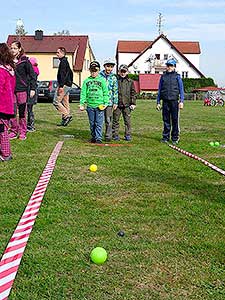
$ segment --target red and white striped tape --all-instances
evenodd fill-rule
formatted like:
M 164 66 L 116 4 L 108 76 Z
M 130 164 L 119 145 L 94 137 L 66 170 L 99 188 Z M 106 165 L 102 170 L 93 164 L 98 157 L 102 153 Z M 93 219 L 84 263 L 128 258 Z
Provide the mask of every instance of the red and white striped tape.
M 169 146 L 170 147 L 179 152 L 189 157 L 199 161 L 201 162 L 210 168 L 219 173 L 223 175 L 224 177 L 225 175 L 225 171 L 222 169 L 201 158 L 196 155 L 193 154 L 178 147 L 170 144 L 168 144 Z
M 8 299 L 15 278 L 24 252 L 31 232 L 40 208 L 43 198 L 55 166 L 56 161 L 62 147 L 63 142 L 58 142 L 55 147 L 38 182 L 34 191 L 22 216 L 8 244 L 0 262 L 0 300 L 4 300 Z

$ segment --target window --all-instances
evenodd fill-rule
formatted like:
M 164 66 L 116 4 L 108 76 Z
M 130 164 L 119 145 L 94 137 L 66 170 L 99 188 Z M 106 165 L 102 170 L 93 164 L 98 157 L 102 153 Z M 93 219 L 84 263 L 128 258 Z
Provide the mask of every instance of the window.
M 58 68 L 59 66 L 60 61 L 59 60 L 57 57 L 53 57 L 53 68 Z
M 145 74 L 150 74 L 150 71 L 145 71 Z
M 134 74 L 140 74 L 140 71 L 134 71 Z
M 182 78 L 188 78 L 188 71 L 182 71 Z
M 164 54 L 164 60 L 168 60 L 168 54 Z
M 155 58 L 158 60 L 160 60 L 160 54 L 155 54 Z

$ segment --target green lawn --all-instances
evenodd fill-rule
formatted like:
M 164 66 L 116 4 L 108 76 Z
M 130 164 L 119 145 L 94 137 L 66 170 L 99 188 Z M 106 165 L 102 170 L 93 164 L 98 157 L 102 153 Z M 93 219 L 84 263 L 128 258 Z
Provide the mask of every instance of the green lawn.
M 133 140 L 130 147 L 99 147 L 88 144 L 89 130 L 86 113 L 77 112 L 77 103 L 72 104 L 74 119 L 68 127 L 62 128 L 55 125 L 61 119 L 51 104 L 39 104 L 35 107 L 37 132 L 29 133 L 26 141 L 12 140 L 13 161 L 1 164 L 0 173 L 1 192 L 0 197 L 0 253 L 2 254 L 13 231 L 16 226 L 55 145 L 60 140 L 65 140 L 29 241 L 9 299 L 14 300 L 125 300 L 176 300 L 209 299 L 216 300 L 225 300 L 225 211 L 224 206 L 225 178 L 201 163 L 185 156 L 160 143 L 162 127 L 161 113 L 156 111 L 154 102 L 138 101 L 137 110 L 132 114 Z M 225 144 L 225 108 L 215 107 L 204 107 L 202 102 L 186 102 L 185 107 L 181 114 L 181 138 L 180 147 L 197 155 L 225 170 L 225 148 L 208 146 L 210 141 L 218 141 Z M 97 246 L 103 246 L 108 252 L 108 260 L 104 265 L 98 266 L 90 262 L 89 255 L 92 249 Z M 92 163 L 98 164 L 98 171 L 92 174 L 88 169 Z M 125 231 L 125 236 L 120 238 L 117 234 L 119 230 Z M 74 139 L 64 139 L 64 134 L 74 135 Z M 123 126 L 121 126 L 121 136 L 123 136 Z M 124 140 L 119 143 L 127 145 Z

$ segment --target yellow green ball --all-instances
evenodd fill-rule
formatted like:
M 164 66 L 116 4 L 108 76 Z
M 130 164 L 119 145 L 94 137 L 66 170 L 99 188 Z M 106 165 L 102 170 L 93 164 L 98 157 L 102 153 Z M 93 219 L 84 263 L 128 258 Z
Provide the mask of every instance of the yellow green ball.
M 93 263 L 98 264 L 98 265 L 102 264 L 106 261 L 107 257 L 107 253 L 105 249 L 101 247 L 98 247 L 94 248 L 91 252 L 90 257 Z
M 92 164 L 89 168 L 90 171 L 92 172 L 96 172 L 97 170 L 97 165 L 96 164 Z
M 101 104 L 97 107 L 101 110 L 104 110 L 105 109 L 105 105 Z

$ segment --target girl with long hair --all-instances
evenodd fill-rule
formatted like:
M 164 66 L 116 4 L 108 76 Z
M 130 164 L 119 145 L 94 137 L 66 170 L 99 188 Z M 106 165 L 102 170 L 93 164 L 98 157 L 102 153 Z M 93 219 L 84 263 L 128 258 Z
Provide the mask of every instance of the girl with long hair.
M 30 96 L 28 97 L 33 98 L 35 94 L 36 84 L 36 77 L 29 59 L 25 56 L 23 47 L 19 41 L 14 41 L 11 45 L 11 52 L 13 56 L 16 67 L 15 71 L 16 79 L 16 86 L 15 90 L 16 100 L 16 109 L 19 113 L 19 118 L 17 121 L 17 117 L 11 120 L 11 125 L 10 140 L 18 137 L 21 141 L 26 139 L 27 125 L 27 105 L 28 91 Z

